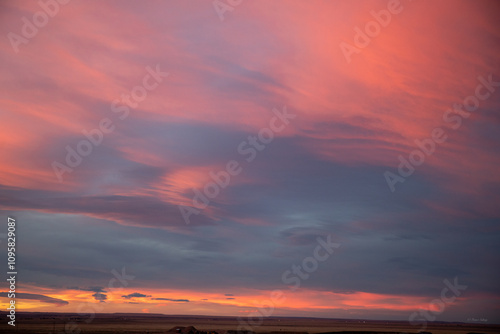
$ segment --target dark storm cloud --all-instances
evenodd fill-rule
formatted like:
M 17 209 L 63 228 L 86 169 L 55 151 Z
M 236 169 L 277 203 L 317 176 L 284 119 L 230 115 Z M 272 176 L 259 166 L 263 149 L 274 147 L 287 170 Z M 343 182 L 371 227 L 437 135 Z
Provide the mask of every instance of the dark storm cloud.
M 123 295 L 120 297 L 127 299 L 136 298 L 151 297 L 150 295 L 140 294 L 142 293 L 134 292 L 136 293 L 131 293 L 127 295 Z
M 61 306 L 69 304 L 69 302 L 64 300 L 47 296 L 39 294 L 23 293 L 16 292 L 15 295 L 17 300 L 18 299 L 25 299 L 36 300 L 45 303 L 55 304 L 57 306 Z M 9 293 L 7 292 L 0 292 L 0 297 L 8 297 Z
M 167 301 L 178 302 L 189 302 L 189 300 L 185 299 L 176 299 L 164 298 L 161 297 L 157 298 L 151 298 L 151 300 Z
M 41 211 L 49 211 L 61 213 L 82 214 L 86 214 L 124 223 L 134 225 L 141 225 L 153 227 L 172 226 L 184 226 L 185 224 L 177 206 L 163 202 L 155 198 L 142 196 L 124 196 L 112 195 L 108 196 L 54 197 L 42 196 L 26 200 L 10 195 L 11 191 L 17 194 L 22 198 L 24 191 L 20 189 L 11 190 L 6 187 L 0 187 L 1 194 L 0 197 L 3 201 L 3 205 L 8 206 L 13 209 L 23 209 Z M 212 224 L 211 219 L 202 215 L 193 220 L 194 224 Z M 54 195 L 52 192 L 47 195 Z
M 304 283 L 304 287 L 332 291 L 362 291 L 375 293 L 412 294 L 420 296 L 432 293 L 444 278 L 460 275 L 486 291 L 498 290 L 480 276 L 473 275 L 474 262 L 471 257 L 480 257 L 479 263 L 489 261 L 480 255 L 480 243 L 493 245 L 493 238 L 477 232 L 467 243 L 473 245 L 466 259 L 461 253 L 447 253 L 446 249 L 453 249 L 454 240 L 470 237 L 471 232 L 491 226 L 487 221 L 475 221 L 472 225 L 466 218 L 455 222 L 459 227 L 452 231 L 437 222 L 449 220 L 446 213 L 441 212 L 420 199 L 427 198 L 434 202 L 452 202 L 459 194 L 451 196 L 419 175 L 414 175 L 397 195 L 390 193 L 381 175 L 385 167 L 362 165 L 349 166 L 321 159 L 302 146 L 298 138 L 277 138 L 244 170 L 242 177 L 258 180 L 258 184 L 233 184 L 212 201 L 224 219 L 211 229 L 207 226 L 202 230 L 191 229 L 189 237 L 173 233 L 144 233 L 151 240 L 172 245 L 172 249 L 161 250 L 140 241 L 129 243 L 118 241 L 128 239 L 133 230 L 118 232 L 111 228 L 101 228 L 100 236 L 91 236 L 90 231 L 84 242 L 68 239 L 68 245 L 79 246 L 82 268 L 68 270 L 69 263 L 60 262 L 60 266 L 50 269 L 51 273 L 60 275 L 77 274 L 88 278 L 99 277 L 104 284 L 112 277 L 109 270 L 127 265 L 147 277 L 148 285 L 159 287 L 168 268 L 176 267 L 176 271 L 168 273 L 170 284 L 179 289 L 204 284 L 214 287 L 237 287 L 243 285 L 255 288 L 282 288 L 281 275 L 291 265 L 310 255 L 318 238 L 331 234 L 343 246 L 338 256 L 332 258 Z M 157 220 L 171 220 L 171 224 L 181 224 L 177 208 L 173 206 L 171 211 L 161 202 L 154 199 L 135 196 L 95 196 L 62 198 L 52 193 L 39 192 L 24 202 L 6 195 L 6 205 L 79 214 L 92 214 L 103 218 L 146 226 L 163 226 Z M 199 146 L 200 163 L 217 155 L 221 159 L 232 158 L 235 152 L 233 146 L 222 142 L 238 141 L 240 133 L 222 134 L 222 139 L 216 139 L 217 130 L 208 128 L 191 144 L 181 141 L 182 150 L 193 150 L 205 141 L 220 140 L 221 145 Z M 237 231 L 233 226 L 240 218 L 248 216 L 259 219 L 267 224 L 263 226 L 239 226 Z M 85 260 L 86 248 L 102 253 L 98 271 L 94 269 L 91 259 Z M 150 130 L 153 137 L 172 136 L 170 140 L 187 135 L 187 128 L 180 126 L 178 134 L 164 134 Z M 47 270 L 28 258 L 29 269 L 40 271 Z M 3 192 L 13 191 L 20 199 L 24 196 L 23 189 L 4 189 Z M 224 204 L 226 198 L 232 198 L 232 205 Z M 110 238 L 115 241 L 113 247 L 107 246 Z M 415 282 L 414 276 L 426 276 Z M 117 260 L 124 255 L 129 261 Z M 214 150 L 204 155 L 204 149 Z M 435 258 L 436 253 L 447 255 Z M 465 202 L 461 210 L 468 208 Z M 228 235 L 222 237 L 222 230 Z
M 98 292 L 96 293 L 91 295 L 96 299 L 94 300 L 96 300 L 100 302 L 105 302 L 106 299 L 107 301 L 107 295 L 103 293 Z
M 487 222 L 476 221 L 473 225 L 465 219 L 462 227 L 452 231 L 436 222 L 448 219 L 446 214 L 431 208 L 419 199 L 424 194 L 439 197 L 445 195 L 437 186 L 425 183 L 418 174 L 408 181 L 407 188 L 396 196 L 385 190 L 386 186 L 381 178 L 382 168 L 366 166 L 347 166 L 318 159 L 296 144 L 296 139 L 278 139 L 244 171 L 245 176 L 265 181 L 258 185 L 246 184 L 233 186 L 212 201 L 226 218 L 218 223 L 220 229 L 193 231 L 189 236 L 167 233 L 146 234 L 150 240 L 167 241 L 179 251 L 169 250 L 172 256 L 140 242 L 127 245 L 116 240 L 113 247 L 107 246 L 107 238 L 115 235 L 126 240 L 129 232 L 118 232 L 101 228 L 102 237 L 85 237 L 85 243 L 70 241 L 82 249 L 82 262 L 88 264 L 87 273 L 81 273 L 82 277 L 91 277 L 96 274 L 108 281 L 110 276 L 92 272 L 91 261 L 84 260 L 85 248 L 91 248 L 103 254 L 100 266 L 105 272 L 132 262 L 115 260 L 124 255 L 132 261 L 135 272 L 142 272 L 152 286 L 160 286 L 164 271 L 171 266 L 178 269 L 169 273 L 171 285 L 180 288 L 201 284 L 200 280 L 214 287 L 247 285 L 256 288 L 282 288 L 281 274 L 291 265 L 310 255 L 318 237 L 332 234 L 343 248 L 338 257 L 333 257 L 304 283 L 304 287 L 340 291 L 352 291 L 361 289 L 366 292 L 426 295 L 433 291 L 432 286 L 442 284 L 442 278 L 460 275 L 474 281 L 486 290 L 495 291 L 495 287 L 481 282 L 481 276 L 474 276 L 465 264 L 474 262 L 458 253 L 451 253 L 439 259 L 433 255 L 454 246 L 454 239 L 467 237 L 478 228 L 490 226 Z M 91 212 L 112 219 L 114 215 L 150 225 L 155 211 L 147 204 L 156 203 L 139 197 L 102 196 L 55 201 L 41 199 L 38 208 L 52 206 L 65 212 Z M 267 226 L 240 226 L 238 231 L 230 227 L 238 219 L 249 215 L 267 222 Z M 470 244 L 491 243 L 493 239 L 476 233 Z M 412 280 L 413 275 L 426 275 L 425 284 Z M 69 273 L 63 266 L 49 271 L 62 275 Z M 223 205 L 222 200 L 228 196 L 235 201 L 233 205 Z M 479 248 L 471 248 L 469 256 L 480 256 Z M 44 270 L 33 261 L 28 261 L 31 269 Z M 412 181 L 418 186 L 416 193 L 412 193 Z M 230 235 L 221 238 L 222 230 Z
M 103 287 L 97 286 L 90 286 L 86 288 L 72 287 L 67 287 L 69 288 L 67 289 L 84 291 L 95 292 L 92 296 L 97 301 L 104 303 L 107 299 L 107 292 Z

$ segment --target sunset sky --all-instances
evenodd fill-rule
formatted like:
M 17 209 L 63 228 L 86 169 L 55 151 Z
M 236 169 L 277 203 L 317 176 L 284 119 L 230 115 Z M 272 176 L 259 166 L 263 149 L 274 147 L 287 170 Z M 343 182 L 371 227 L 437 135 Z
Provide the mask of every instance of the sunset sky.
M 439 321 L 467 321 L 472 318 L 500 323 L 500 3 L 496 1 L 267 1 L 263 0 L 177 1 L 7 1 L 0 2 L 0 149 L 0 192 L 2 268 L 7 272 L 7 216 L 16 218 L 17 311 L 82 312 L 122 312 L 243 316 L 257 314 L 259 305 L 272 303 L 275 289 L 283 293 L 275 304 L 271 315 L 406 320 L 420 309 L 434 311 L 448 283 L 466 286 L 434 316 Z M 8 307 L 6 281 L 0 287 L 0 307 Z M 293 274 L 294 266 L 312 266 L 307 275 Z M 319 249 L 324 260 L 318 260 L 318 248 L 330 241 L 336 250 Z

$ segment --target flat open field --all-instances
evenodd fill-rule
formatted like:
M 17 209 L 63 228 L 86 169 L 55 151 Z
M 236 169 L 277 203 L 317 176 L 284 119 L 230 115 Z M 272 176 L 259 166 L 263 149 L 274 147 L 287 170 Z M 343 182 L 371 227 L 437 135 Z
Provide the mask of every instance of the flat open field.
M 193 325 L 199 332 L 205 332 L 222 334 L 228 331 L 237 329 L 239 324 L 238 319 L 234 317 L 178 316 L 131 314 L 99 314 L 93 319 L 75 314 L 45 313 L 16 313 L 16 328 L 7 325 L 5 312 L 0 312 L 3 320 L 0 326 L 0 333 L 34 333 L 38 334 L 57 333 L 149 333 L 167 333 L 176 326 L 188 327 Z M 262 325 L 252 328 L 255 333 L 330 333 L 354 332 L 359 333 L 418 333 L 421 329 L 417 326 L 411 326 L 408 322 L 400 321 L 341 320 L 337 319 L 291 318 L 272 317 L 264 319 Z M 460 334 L 477 333 L 500 334 L 500 325 L 452 323 L 435 323 L 429 325 L 425 331 L 434 334 Z M 177 333 L 198 333 L 191 331 L 177 331 Z

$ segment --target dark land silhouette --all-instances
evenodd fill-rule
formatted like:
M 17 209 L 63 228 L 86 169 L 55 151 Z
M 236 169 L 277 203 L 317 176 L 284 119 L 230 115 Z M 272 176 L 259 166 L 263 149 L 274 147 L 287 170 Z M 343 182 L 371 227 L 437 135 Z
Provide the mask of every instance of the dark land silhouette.
M 418 326 L 412 326 L 406 321 L 357 320 L 349 319 L 332 319 L 289 317 L 275 317 L 263 318 L 261 323 L 255 318 L 251 330 L 238 330 L 241 321 L 236 317 L 165 315 L 161 314 L 108 314 L 82 315 L 75 313 L 60 313 L 16 312 L 16 327 L 8 326 L 6 312 L 0 312 L 0 316 L 4 319 L 0 325 L 0 333 L 28 334 L 71 333 L 116 334 L 120 333 L 135 334 L 169 334 L 173 333 L 186 334 L 262 334 L 266 333 L 277 334 L 334 334 L 390 334 L 403 333 L 414 334 L 418 333 L 425 334 L 500 334 L 500 325 L 477 323 L 460 323 L 438 322 L 429 323 L 424 331 Z M 244 316 L 240 319 L 249 319 Z

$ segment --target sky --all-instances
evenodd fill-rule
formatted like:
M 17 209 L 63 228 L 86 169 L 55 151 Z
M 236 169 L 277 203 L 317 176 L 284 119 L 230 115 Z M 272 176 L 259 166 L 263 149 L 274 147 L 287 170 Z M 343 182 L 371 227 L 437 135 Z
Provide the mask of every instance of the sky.
M 260 315 L 422 321 L 425 314 L 438 321 L 500 323 L 500 206 L 500 115 L 500 4 L 495 1 L 242 1 L 11 1 L 0 2 L 0 149 L 1 256 L 7 261 L 7 217 L 16 219 L 17 310 L 28 311 L 103 313 L 125 312 L 174 314 L 250 316 Z M 8 287 L 5 282 L 0 287 L 0 307 L 8 307 Z

